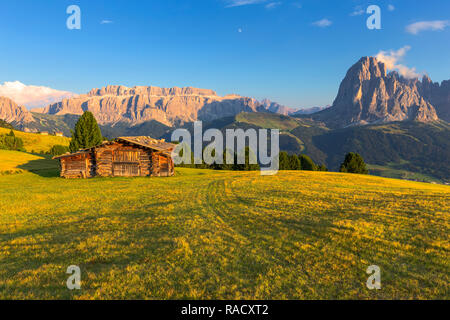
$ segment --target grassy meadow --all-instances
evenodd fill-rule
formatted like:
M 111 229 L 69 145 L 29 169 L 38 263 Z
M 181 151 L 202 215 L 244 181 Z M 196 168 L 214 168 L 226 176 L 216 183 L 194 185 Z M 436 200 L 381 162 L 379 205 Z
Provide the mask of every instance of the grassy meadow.
M 54 172 L 55 168 L 55 164 L 54 161 L 49 161 L 51 156 L 37 155 L 16 151 L 4 150 L 0 150 L 0 175 L 13 174 L 22 173 L 26 171 L 33 171 L 37 170 L 41 172 L 42 170 L 49 169 Z
M 30 160 L 28 167 L 22 163 L 21 173 L 0 176 L 0 299 L 414 299 L 449 299 L 450 251 L 450 187 L 367 176 L 318 172 L 280 172 L 277 176 L 263 177 L 257 172 L 228 172 L 188 169 L 177 169 L 175 178 L 96 178 L 88 180 L 66 180 L 57 177 L 57 162 L 47 159 L 24 159 L 20 161 Z M 82 272 L 82 290 L 69 291 L 66 287 L 68 265 L 79 265 Z M 370 291 L 366 287 L 367 267 L 375 264 L 381 268 L 381 290 Z M 0 166 L 14 167 L 14 163 L 5 163 L 3 151 L 0 155 Z M 35 169 L 38 163 L 44 170 Z
M 49 135 L 43 135 L 35 133 L 28 133 L 14 130 L 15 135 L 23 140 L 25 150 L 28 152 L 45 153 L 49 151 L 54 145 L 58 145 L 69 146 L 70 138 L 66 137 L 62 137 Z M 0 134 L 7 134 L 12 130 L 4 128 L 0 128 Z M 0 171 L 1 169 L 1 162 L 0 163 Z

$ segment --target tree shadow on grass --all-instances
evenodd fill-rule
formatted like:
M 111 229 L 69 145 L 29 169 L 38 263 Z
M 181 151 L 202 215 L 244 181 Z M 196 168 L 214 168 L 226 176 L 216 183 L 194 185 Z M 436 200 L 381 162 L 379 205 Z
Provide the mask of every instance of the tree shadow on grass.
M 17 166 L 18 168 L 25 171 L 30 172 L 39 176 L 47 178 L 59 177 L 59 167 L 58 160 L 52 160 L 52 157 L 48 155 L 36 155 L 43 158 L 32 160 L 24 164 Z

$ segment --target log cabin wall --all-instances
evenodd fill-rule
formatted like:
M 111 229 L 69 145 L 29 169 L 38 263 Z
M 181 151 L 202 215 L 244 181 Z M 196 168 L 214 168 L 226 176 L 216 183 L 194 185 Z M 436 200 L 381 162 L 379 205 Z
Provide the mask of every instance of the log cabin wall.
M 114 176 L 123 176 L 127 177 L 132 176 L 150 176 L 151 170 L 151 150 L 148 150 L 142 147 L 130 144 L 116 142 L 116 143 L 98 147 L 95 151 L 96 165 L 96 175 L 105 177 Z
M 105 177 L 124 176 L 122 177 L 143 176 L 174 176 L 174 164 L 172 159 L 170 153 L 157 151 L 153 149 L 124 141 L 117 141 L 110 143 L 105 143 L 94 148 L 70 155 L 60 157 L 61 173 L 61 177 L 70 178 L 88 178 L 96 176 Z
M 95 176 L 95 160 L 93 154 L 89 152 L 85 153 L 74 155 L 69 157 L 61 158 L 61 177 L 70 178 L 89 178 Z
M 153 152 L 151 156 L 151 176 L 160 176 L 160 170 L 159 159 L 159 155 L 157 152 Z
M 151 176 L 159 176 L 157 177 L 165 176 L 165 177 L 174 175 L 174 164 L 172 158 L 160 152 L 153 152 L 152 155 L 152 166 L 151 168 L 152 172 Z

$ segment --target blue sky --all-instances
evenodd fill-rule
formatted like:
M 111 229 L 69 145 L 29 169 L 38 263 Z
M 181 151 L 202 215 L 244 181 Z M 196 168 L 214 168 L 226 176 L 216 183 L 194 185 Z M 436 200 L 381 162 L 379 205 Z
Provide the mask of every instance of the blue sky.
M 0 4 L 0 82 L 19 81 L 27 85 L 44 86 L 60 90 L 81 93 L 110 84 L 119 84 L 128 86 L 151 85 L 164 87 L 191 86 L 216 90 L 220 95 L 235 93 L 260 99 L 267 98 L 292 107 L 307 107 L 331 104 L 347 69 L 362 56 L 375 55 L 381 51 L 404 49 L 397 62 L 409 68 L 415 68 L 418 74 L 428 73 L 435 82 L 450 79 L 450 1 L 435 0 L 419 1 L 395 0 L 378 1 L 334 0 L 156 0 L 88 0 L 84 1 L 69 0 L 3 0 Z M 364 13 L 369 5 L 378 5 L 381 9 L 382 30 L 370 30 L 365 26 L 369 14 Z M 81 30 L 68 30 L 66 8 L 73 3 L 81 8 Z

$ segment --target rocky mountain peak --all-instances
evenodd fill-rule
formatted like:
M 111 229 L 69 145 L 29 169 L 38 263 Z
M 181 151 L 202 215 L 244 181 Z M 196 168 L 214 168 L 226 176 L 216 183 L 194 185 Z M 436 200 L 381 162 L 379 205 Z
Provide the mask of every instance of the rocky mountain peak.
M 432 80 L 431 79 L 428 75 L 424 75 L 422 79 L 422 84 L 424 85 L 428 85 L 433 84 Z
M 357 77 L 360 81 L 371 80 L 375 78 L 381 78 L 386 77 L 387 73 L 387 69 L 384 63 L 380 62 L 374 57 L 363 57 L 354 65 L 348 70 L 347 76 L 352 77 Z
M 436 82 L 434 84 L 428 76 L 424 76 L 421 83 L 418 83 L 417 87 L 421 95 L 435 107 L 438 117 L 443 120 L 450 122 L 450 80 L 445 80 L 440 84 Z
M 1 119 L 9 123 L 13 123 L 13 124 L 17 122 L 26 123 L 33 121 L 32 115 L 25 107 L 17 105 L 14 101 L 6 97 L 0 97 L 0 119 Z
M 354 125 L 410 120 L 427 122 L 439 120 L 436 111 L 430 101 L 422 96 L 420 90 L 422 86 L 418 79 L 405 79 L 396 72 L 387 73 L 386 65 L 373 57 L 363 57 L 354 65 L 348 71 L 340 86 L 338 94 L 331 108 L 319 113 L 316 117 L 321 120 L 328 122 L 331 126 L 342 127 Z

